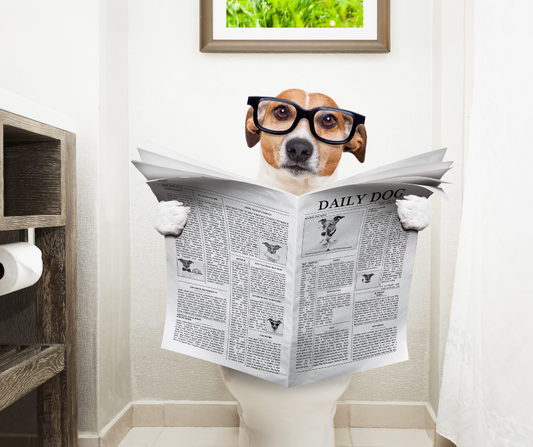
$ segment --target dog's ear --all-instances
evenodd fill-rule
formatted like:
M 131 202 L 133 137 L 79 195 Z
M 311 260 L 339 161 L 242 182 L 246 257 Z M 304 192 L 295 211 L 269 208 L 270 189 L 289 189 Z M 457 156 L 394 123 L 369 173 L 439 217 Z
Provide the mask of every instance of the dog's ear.
M 324 223 L 328 220 L 324 219 L 322 219 L 318 222 L 323 225 L 324 225 Z
M 254 147 L 260 140 L 260 130 L 256 126 L 253 119 L 253 108 L 249 108 L 246 116 L 245 127 L 245 131 L 246 141 L 249 148 Z
M 366 148 L 367 142 L 367 135 L 365 127 L 363 124 L 357 125 L 356 131 L 353 137 L 349 142 L 344 145 L 343 152 L 349 152 L 353 154 L 361 164 L 365 159 Z
M 336 222 L 340 221 L 340 219 L 344 218 L 344 216 L 337 216 L 332 219 Z

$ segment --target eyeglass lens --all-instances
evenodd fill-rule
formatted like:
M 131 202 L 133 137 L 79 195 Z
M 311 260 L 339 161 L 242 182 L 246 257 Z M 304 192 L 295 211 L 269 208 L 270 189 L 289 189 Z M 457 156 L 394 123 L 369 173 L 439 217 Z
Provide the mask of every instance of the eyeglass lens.
M 334 110 L 319 110 L 314 114 L 313 121 L 315 131 L 318 136 L 329 141 L 344 141 L 349 135 L 353 125 L 353 116 Z M 293 105 L 272 100 L 261 100 L 258 105 L 258 116 L 259 124 L 267 130 L 274 131 L 286 131 L 292 126 L 297 117 L 297 110 Z

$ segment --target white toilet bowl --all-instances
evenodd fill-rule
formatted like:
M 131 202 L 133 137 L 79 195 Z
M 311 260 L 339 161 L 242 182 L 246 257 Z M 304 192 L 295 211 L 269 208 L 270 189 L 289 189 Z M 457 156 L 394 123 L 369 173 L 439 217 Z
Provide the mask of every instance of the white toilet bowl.
M 240 418 L 240 432 L 239 447 L 335 447 L 333 420 L 335 414 L 337 401 L 347 388 L 351 379 L 351 375 L 343 376 L 324 380 L 310 384 L 288 388 L 220 365 L 224 384 L 238 401 L 238 410 Z

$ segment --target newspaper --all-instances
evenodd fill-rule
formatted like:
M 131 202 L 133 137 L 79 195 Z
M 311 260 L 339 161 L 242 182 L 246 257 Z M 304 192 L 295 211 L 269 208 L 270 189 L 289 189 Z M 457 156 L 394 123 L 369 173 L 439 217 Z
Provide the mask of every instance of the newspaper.
M 291 387 L 408 360 L 406 329 L 408 301 L 418 232 L 402 230 L 394 201 L 409 194 L 427 197 L 433 193 L 446 196 L 440 185 L 443 174 L 450 168 L 451 162 L 442 162 L 446 149 L 429 152 L 349 178 L 302 196 L 297 196 L 212 167 L 148 142 L 139 150 L 141 161 L 132 161 L 144 176 L 159 201 L 178 200 L 190 208 L 187 226 L 179 237 L 165 236 L 168 279 L 168 299 L 162 347 L 242 371 L 269 381 Z

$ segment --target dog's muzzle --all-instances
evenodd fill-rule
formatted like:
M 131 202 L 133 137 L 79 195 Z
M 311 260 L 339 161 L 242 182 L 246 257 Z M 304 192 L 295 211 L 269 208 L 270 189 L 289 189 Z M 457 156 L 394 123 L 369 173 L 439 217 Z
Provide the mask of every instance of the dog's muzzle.
M 310 175 L 315 175 L 319 173 L 316 157 L 315 150 L 313 143 L 307 139 L 298 137 L 293 137 L 285 142 L 285 159 L 279 167 L 288 170 L 293 176 L 298 177 Z
M 312 156 L 314 149 L 312 145 L 308 140 L 300 138 L 293 138 L 287 142 L 286 147 L 286 152 L 289 159 L 299 165 L 304 163 Z
M 335 235 L 336 229 L 337 231 L 336 227 L 334 227 L 328 226 L 321 234 L 321 236 L 325 237 L 326 236 L 330 237 L 333 236 L 334 233 Z

